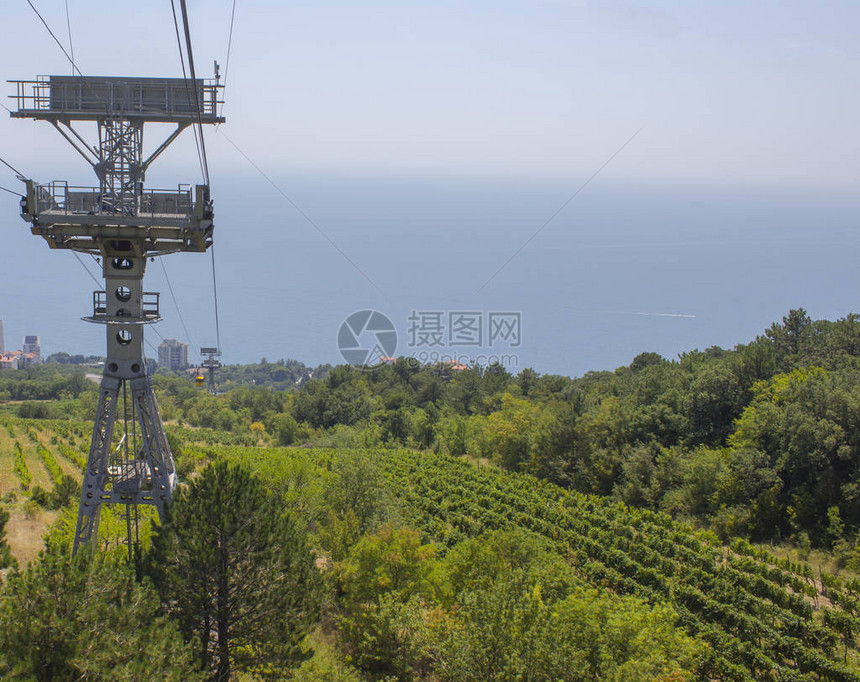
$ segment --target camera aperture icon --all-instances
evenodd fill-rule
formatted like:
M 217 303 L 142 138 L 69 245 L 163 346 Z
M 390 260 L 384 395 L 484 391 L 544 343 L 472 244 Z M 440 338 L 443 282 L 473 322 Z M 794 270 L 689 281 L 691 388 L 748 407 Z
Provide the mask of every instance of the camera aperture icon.
M 383 358 L 394 357 L 397 347 L 397 332 L 395 326 L 385 314 L 374 310 L 363 310 L 352 313 L 344 320 L 338 331 L 337 344 L 341 355 L 346 362 L 355 366 L 375 367 L 383 363 Z

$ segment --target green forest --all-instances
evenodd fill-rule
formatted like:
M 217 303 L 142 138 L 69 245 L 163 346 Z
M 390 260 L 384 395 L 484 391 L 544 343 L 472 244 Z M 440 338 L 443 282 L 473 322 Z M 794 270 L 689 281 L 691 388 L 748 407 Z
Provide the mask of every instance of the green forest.
M 690 351 L 673 360 L 644 351 L 627 366 L 571 378 L 524 370 L 514 376 L 497 365 L 458 370 L 447 364 L 419 365 L 407 357 L 374 369 L 345 366 L 308 368 L 295 360 L 225 368 L 218 396 L 195 387 L 191 376 L 158 372 L 154 384 L 182 483 L 162 525 L 145 515 L 139 553 L 129 562 L 121 510 L 103 511 L 98 547 L 71 556 L 71 544 L 98 391 L 80 367 L 63 361 L 0 375 L 0 567 L 5 567 L 0 602 L 0 674 L 8 679 L 585 680 L 860 680 L 860 316 L 816 321 L 797 308 L 745 345 Z

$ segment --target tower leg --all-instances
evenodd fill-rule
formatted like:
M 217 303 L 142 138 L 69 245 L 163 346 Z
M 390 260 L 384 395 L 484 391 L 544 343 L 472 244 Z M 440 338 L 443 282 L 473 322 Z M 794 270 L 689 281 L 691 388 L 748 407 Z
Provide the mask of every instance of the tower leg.
M 172 494 L 177 482 L 177 477 L 172 455 L 160 415 L 150 375 L 131 380 L 133 398 L 139 421 L 142 443 L 140 455 L 145 455 L 150 482 L 149 495 L 144 495 L 144 501 L 155 505 L 162 520 L 164 505 L 172 501 Z
M 99 402 L 83 484 L 73 550 L 75 554 L 81 545 L 88 545 L 97 534 L 101 505 L 105 494 L 112 439 L 116 417 L 118 396 L 121 382 L 118 378 L 105 375 L 101 381 Z
M 172 501 L 172 497 L 177 481 L 175 466 L 158 408 L 150 376 L 145 375 L 129 381 L 139 429 L 139 441 L 137 449 L 133 447 L 136 434 L 128 431 L 126 424 L 117 444 L 113 438 L 120 399 L 125 382 L 114 377 L 104 376 L 101 383 L 99 404 L 87 466 L 84 476 L 73 553 L 81 547 L 96 541 L 102 504 L 124 504 L 130 507 L 142 504 L 154 505 L 162 521 L 165 505 Z M 136 522 L 127 529 L 129 548 L 133 545 L 137 536 Z M 131 509 L 127 509 L 128 518 L 136 520 L 137 516 Z M 133 456 L 126 458 L 127 444 L 132 446 Z
M 106 287 L 104 294 L 107 335 L 107 353 L 95 425 L 83 484 L 73 551 L 96 542 L 102 504 L 124 505 L 130 557 L 138 538 L 137 511 L 140 504 L 153 504 L 162 520 L 165 506 L 171 501 L 177 478 L 173 459 L 160 416 L 151 378 L 148 373 L 143 352 L 143 332 L 142 283 L 146 259 L 134 251 L 131 243 L 119 241 L 105 244 L 104 272 Z

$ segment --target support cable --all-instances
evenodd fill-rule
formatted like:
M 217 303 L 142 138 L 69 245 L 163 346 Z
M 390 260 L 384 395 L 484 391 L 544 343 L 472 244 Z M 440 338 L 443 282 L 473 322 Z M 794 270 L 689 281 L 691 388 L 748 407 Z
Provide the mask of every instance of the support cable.
M 165 341 L 165 339 L 163 335 L 158 331 L 156 326 L 154 325 L 149 325 L 150 329 L 163 341 Z
M 82 77 L 82 74 L 75 63 L 73 58 L 68 53 L 65 48 L 50 28 L 46 21 L 33 4 L 32 0 L 26 0 L 27 2 L 36 14 L 48 32 L 60 48 L 72 66 L 74 71 L 77 71 L 78 75 Z
M 65 0 L 65 8 L 66 14 L 69 43 L 70 50 L 72 63 L 74 64 L 74 50 L 72 37 L 72 33 L 70 21 L 69 0 Z
M 180 35 L 174 0 L 171 0 L 173 15 L 183 74 L 187 90 L 193 88 L 193 94 L 197 117 L 195 133 L 195 141 L 205 184 L 209 185 L 210 181 L 200 105 L 200 100 L 193 57 L 193 51 L 186 0 L 179 0 L 186 46 L 185 55 L 188 62 L 188 72 L 186 72 Z M 220 325 L 217 294 L 217 281 L 213 246 L 210 246 L 212 259 L 213 290 L 217 346 L 220 351 Z M 165 267 L 162 260 L 162 266 L 175 305 L 187 339 L 192 341 L 187 329 Z M 226 67 L 228 68 L 232 42 L 232 36 L 235 13 L 235 0 L 233 0 Z M 195 355 L 202 360 L 196 346 L 193 346 Z M 225 83 L 227 73 L 225 67 Z M 191 83 L 189 84 L 189 71 Z
M 191 94 L 185 63 L 185 60 L 176 12 L 174 0 L 171 0 L 171 5 L 175 30 L 180 57 L 180 61 L 182 69 L 183 79 L 185 83 L 187 93 L 190 100 Z M 197 128 L 193 126 L 193 132 L 202 176 L 205 180 L 206 176 L 200 142 Z
M 199 94 L 197 88 L 197 83 L 193 57 L 192 45 L 187 11 L 186 0 L 180 0 L 180 5 L 187 48 L 186 55 L 188 62 L 191 79 L 194 90 L 194 99 L 196 107 L 197 121 L 199 129 L 201 150 L 203 159 L 205 184 L 210 185 L 209 181 L 208 164 L 205 145 L 205 141 L 203 133 Z
M 85 263 L 80 257 L 76 251 L 72 250 L 71 252 L 90 277 L 95 283 L 97 287 L 101 290 L 103 283 L 101 282 L 94 276 Z
M 220 335 L 219 307 L 218 300 L 216 269 L 214 247 L 214 242 L 210 248 L 211 252 L 213 291 L 214 306 L 216 333 L 216 345 L 219 351 L 221 350 Z M 232 0 L 231 14 L 223 82 L 224 92 L 226 92 L 227 80 L 229 72 L 236 8 L 236 0 Z M 223 118 L 223 113 L 226 102 L 226 96 L 221 106 L 221 115 Z
M 343 250 L 326 232 L 305 213 L 299 205 L 237 145 L 227 134 L 222 132 L 221 134 L 240 155 L 297 211 L 308 224 L 334 248 L 381 296 L 388 298 L 385 293 Z
M 227 53 L 224 72 L 223 87 L 226 93 L 227 80 L 229 69 L 232 44 L 236 5 L 236 0 L 233 0 L 232 7 L 228 40 Z M 226 97 L 221 106 L 221 117 L 223 117 L 223 113 L 226 102 Z
M 186 44 L 186 51 L 191 81 L 194 91 L 194 101 L 196 106 L 197 122 L 205 183 L 208 187 L 210 182 L 206 149 L 202 121 L 202 116 L 193 56 L 193 50 L 187 8 L 186 0 L 179 0 Z M 216 328 L 216 344 L 219 350 L 221 346 L 220 341 L 220 325 L 217 294 L 217 281 L 215 264 L 214 243 L 211 247 L 214 307 Z M 231 24 L 228 45 L 228 57 L 225 66 L 229 68 L 229 56 L 231 52 L 233 24 L 235 16 L 235 0 L 234 0 L 231 15 Z M 191 340 L 186 328 L 186 336 Z M 225 83 L 227 73 L 225 68 Z
M 0 158 L 0 162 L 11 170 L 16 174 L 17 178 L 22 180 L 27 178 L 24 175 L 1 157 Z
M 158 354 L 158 350 L 156 346 L 150 341 L 144 337 L 144 340 L 155 353 L 157 358 Z M 147 359 L 145 355 L 144 356 L 144 362 Z
M 219 351 L 221 350 L 220 335 L 219 308 L 218 303 L 217 282 L 215 264 L 214 243 L 210 246 L 212 269 L 212 277 L 213 287 L 214 305 L 216 332 L 216 345 Z
M 196 355 L 200 358 L 197 348 L 193 343 L 182 314 L 173 288 L 166 269 L 163 258 L 160 258 L 159 260 L 166 279 L 171 296 L 175 306 L 183 329 L 187 339 L 192 346 Z
M 16 192 L 7 188 L 0 186 L 0 190 L 2 190 L 14 195 L 20 197 L 22 196 L 20 192 Z

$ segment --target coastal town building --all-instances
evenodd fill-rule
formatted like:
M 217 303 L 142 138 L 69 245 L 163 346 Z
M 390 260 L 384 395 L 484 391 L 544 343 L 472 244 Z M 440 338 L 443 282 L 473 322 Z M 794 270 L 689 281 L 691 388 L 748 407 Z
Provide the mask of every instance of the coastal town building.
M 181 370 L 188 367 L 188 344 L 175 339 L 165 339 L 158 347 L 158 362 L 159 366 L 174 370 Z

